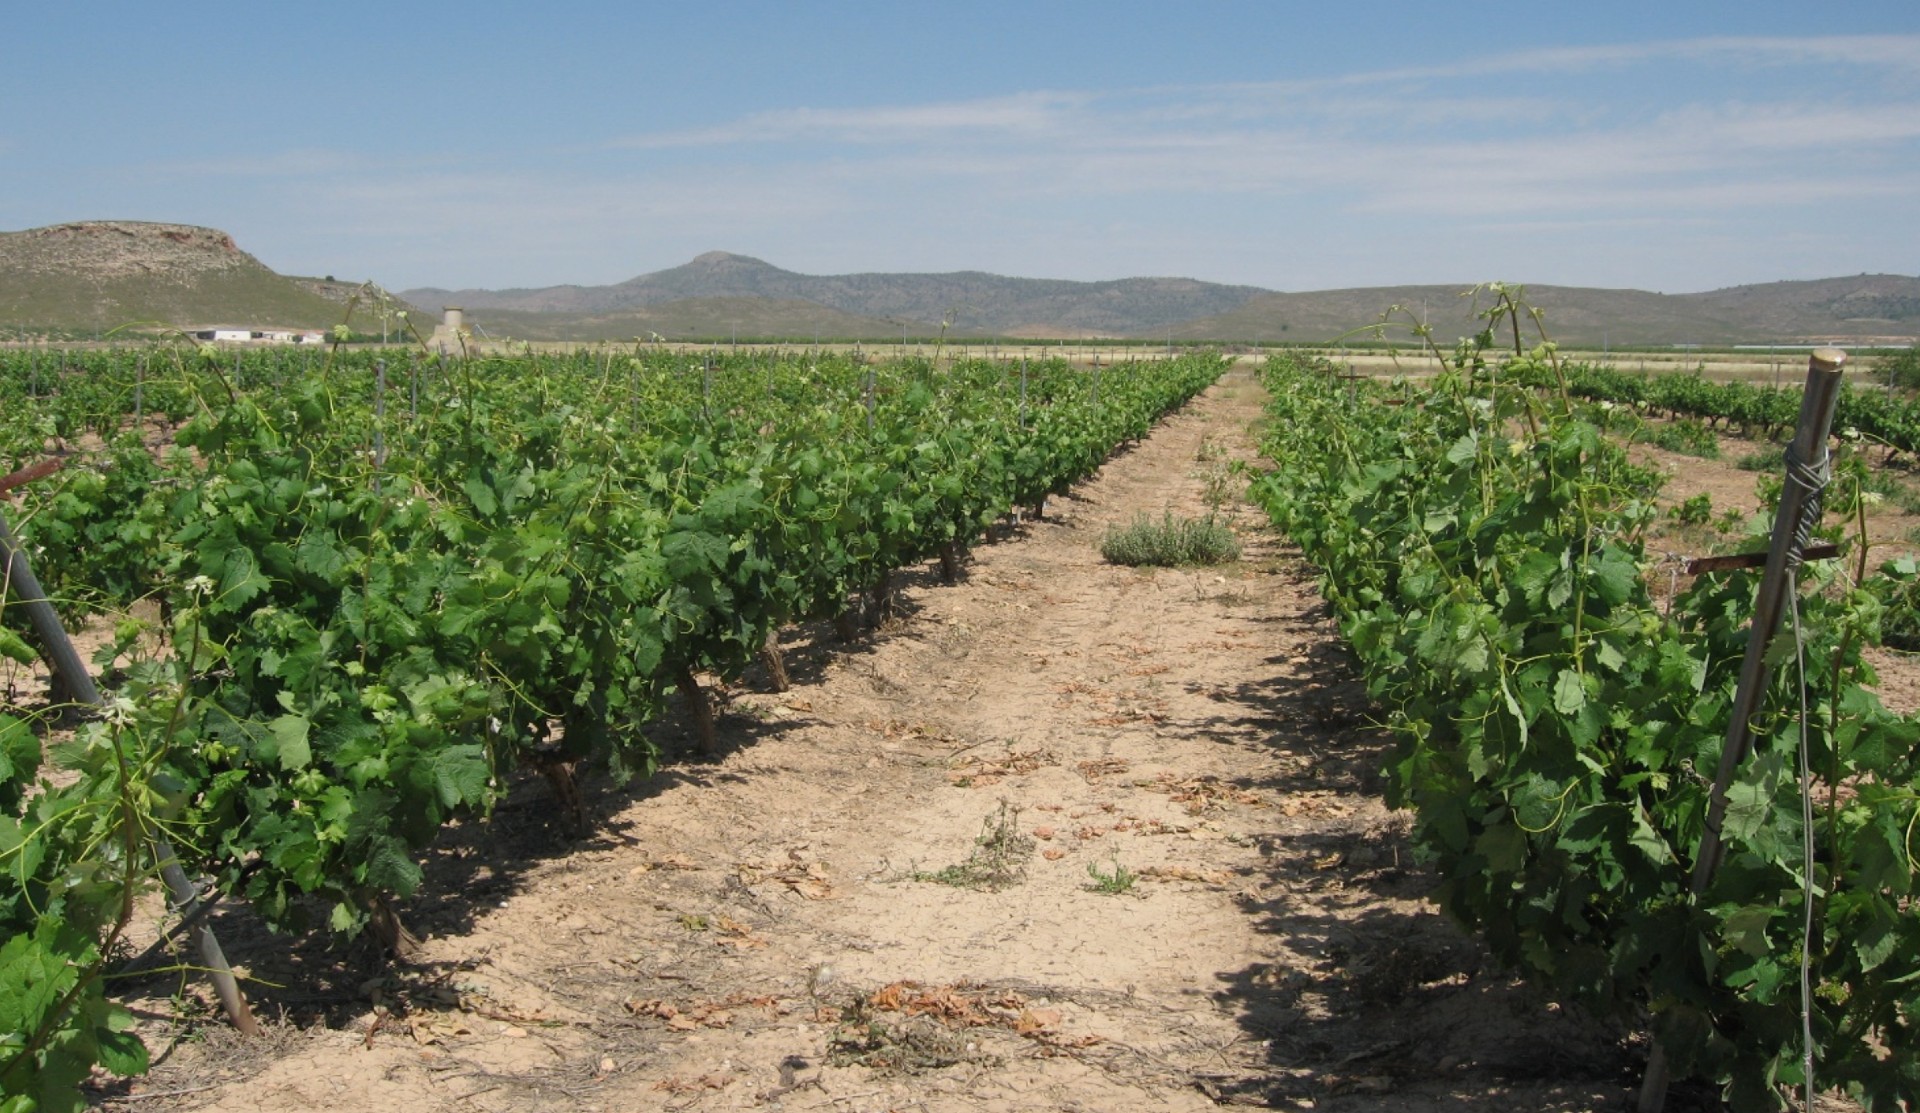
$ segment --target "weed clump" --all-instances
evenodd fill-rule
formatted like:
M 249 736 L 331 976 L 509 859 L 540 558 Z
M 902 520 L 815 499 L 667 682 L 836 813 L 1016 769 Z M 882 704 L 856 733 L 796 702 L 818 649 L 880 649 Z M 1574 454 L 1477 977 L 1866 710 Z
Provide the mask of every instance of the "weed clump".
M 1103 558 L 1113 563 L 1129 566 L 1171 567 L 1220 564 L 1238 559 L 1242 550 L 1230 527 L 1211 516 L 1202 519 L 1176 518 L 1168 512 L 1157 522 L 1143 512 L 1125 527 L 1111 527 L 1102 538 L 1100 548 Z
M 1721 455 L 1717 439 L 1707 425 L 1697 420 L 1683 418 L 1651 425 L 1643 436 L 1645 440 L 1668 451 L 1709 460 L 1719 459 Z
M 1086 869 L 1092 881 L 1085 887 L 1091 891 L 1109 895 L 1123 895 L 1133 892 L 1139 875 L 1123 865 L 1115 858 L 1111 865 L 1111 871 L 1103 871 L 1094 863 L 1089 862 Z
M 950 1030 L 933 1017 L 917 1016 L 886 1020 L 865 1001 L 857 1000 L 829 1039 L 827 1061 L 834 1066 L 860 1066 L 885 1074 L 912 1074 L 942 1069 L 970 1061 L 992 1061 L 977 1050 L 977 1044 L 963 1031 Z
M 1034 840 L 1019 833 L 1017 826 L 1019 811 L 1003 799 L 996 813 L 988 817 L 969 857 L 963 862 L 932 872 L 915 872 L 913 880 L 996 893 L 1024 880 L 1027 861 L 1034 849 Z

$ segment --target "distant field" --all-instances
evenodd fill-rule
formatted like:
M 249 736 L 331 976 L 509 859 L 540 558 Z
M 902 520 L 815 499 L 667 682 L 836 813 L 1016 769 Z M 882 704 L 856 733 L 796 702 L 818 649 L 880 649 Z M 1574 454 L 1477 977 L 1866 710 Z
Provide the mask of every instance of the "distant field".
M 1773 353 L 1744 351 L 1640 352 L 1629 353 L 1571 350 L 1561 352 L 1564 360 L 1608 366 L 1624 371 L 1643 371 L 1651 374 L 1700 372 L 1714 381 L 1740 380 L 1765 385 L 1781 385 L 1803 379 L 1807 364 L 1808 352 L 1796 349 Z M 1377 351 L 1322 349 L 1318 353 L 1350 366 L 1354 372 L 1371 375 L 1430 374 L 1439 369 L 1432 357 L 1406 353 L 1395 355 Z M 1873 359 L 1869 353 L 1854 356 L 1848 371 L 1863 372 Z
M 1206 346 L 1181 343 L 1172 346 L 1146 341 L 954 341 L 942 343 L 929 339 L 869 342 L 668 342 L 637 344 L 600 341 L 494 341 L 479 338 L 470 343 L 473 356 L 531 351 L 551 353 L 576 351 L 629 352 L 679 351 L 695 357 L 708 352 L 747 350 L 789 352 L 817 349 L 823 353 L 865 352 L 872 359 L 921 358 L 945 361 L 975 359 L 1036 361 L 1063 358 L 1075 366 L 1107 366 L 1130 361 L 1162 359 Z M 1745 381 L 1763 385 L 1790 385 L 1804 379 L 1808 350 L 1784 347 L 1772 352 L 1745 349 L 1620 351 L 1562 349 L 1562 359 L 1654 374 L 1700 372 L 1712 381 Z M 1375 346 L 1337 346 L 1292 348 L 1228 345 L 1226 350 L 1239 364 L 1258 364 L 1275 351 L 1288 350 L 1324 357 L 1369 376 L 1428 375 L 1438 370 L 1437 360 L 1412 350 L 1391 352 Z M 109 342 L 38 342 L 0 341 L 0 349 L 99 350 L 122 346 Z M 1851 350 L 1850 379 L 1869 374 L 1880 349 Z M 403 352 L 412 346 L 395 344 L 390 347 Z M 348 350 L 364 350 L 368 345 L 354 344 Z
M 1190 349 L 1184 344 L 1168 346 L 1146 342 L 954 342 L 943 344 L 917 340 L 906 342 L 819 344 L 821 352 L 863 351 L 876 358 L 933 358 L 937 351 L 941 359 L 1041 360 L 1063 358 L 1078 366 L 1108 365 L 1142 359 L 1163 359 Z M 1714 381 L 1741 380 L 1763 385 L 1796 383 L 1804 377 L 1809 352 L 1801 348 L 1782 348 L 1773 352 L 1747 350 L 1621 351 L 1562 349 L 1562 359 L 1654 374 L 1699 371 Z M 1348 365 L 1354 373 L 1378 376 L 1431 374 L 1439 369 L 1436 359 L 1413 351 L 1390 352 L 1372 347 L 1330 347 L 1293 349 Z M 643 347 L 663 347 L 692 354 L 721 349 L 806 350 L 813 344 L 747 344 L 670 343 Z M 1237 363 L 1262 363 L 1276 348 L 1228 346 Z M 1850 373 L 1863 374 L 1872 365 L 1876 349 L 1851 353 Z M 622 346 L 557 342 L 532 344 L 534 350 L 567 350 Z

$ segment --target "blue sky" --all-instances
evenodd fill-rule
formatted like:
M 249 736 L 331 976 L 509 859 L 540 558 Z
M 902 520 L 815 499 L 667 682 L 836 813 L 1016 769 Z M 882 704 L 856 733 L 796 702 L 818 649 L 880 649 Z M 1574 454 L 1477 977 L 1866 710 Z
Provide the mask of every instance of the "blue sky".
M 225 4 L 18 4 L 0 42 L 0 230 L 107 217 L 218 226 L 277 271 L 376 280 L 392 288 L 611 283 L 725 249 L 806 273 L 966 270 L 1076 279 L 1177 275 L 1287 289 L 1504 280 L 1682 291 L 1861 272 L 1920 274 L 1920 2 L 1683 1 L 1561 5 L 1246 3 L 701 3 Z

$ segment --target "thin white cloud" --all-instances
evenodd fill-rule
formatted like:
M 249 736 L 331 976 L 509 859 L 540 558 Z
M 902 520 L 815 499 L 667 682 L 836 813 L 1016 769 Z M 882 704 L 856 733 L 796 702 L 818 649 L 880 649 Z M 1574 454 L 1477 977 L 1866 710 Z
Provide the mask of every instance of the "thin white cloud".
M 964 102 L 848 109 L 800 108 L 757 114 L 729 124 L 708 128 L 635 135 L 608 141 L 611 148 L 640 150 L 772 142 L 837 142 L 867 144 L 906 141 L 937 141 L 956 133 L 986 133 L 1037 136 L 1056 131 L 1064 114 L 1089 102 L 1089 94 L 1033 92 Z
M 1891 34 L 1797 38 L 1771 37 L 1713 37 L 1613 45 L 1537 49 L 1484 56 L 1447 64 L 1366 72 L 1324 80 L 1326 85 L 1366 85 L 1440 79 L 1459 79 L 1523 73 L 1562 73 L 1624 68 L 1669 61 L 1724 62 L 1785 66 L 1829 63 L 1920 73 L 1920 35 Z M 1283 83 L 1284 87 L 1310 87 L 1323 82 Z
M 1701 119 L 1708 132 L 1727 144 L 1755 150 L 1785 150 L 1894 143 L 1920 138 L 1920 103 L 1847 107 L 1789 106 L 1735 106 L 1723 111 L 1689 113 Z
M 141 168 L 141 172 L 182 177 L 240 177 L 301 178 L 350 172 L 369 168 L 369 160 L 353 152 L 322 148 L 296 148 L 285 150 L 177 160 L 154 163 Z
M 1624 213 L 1656 213 L 1660 215 L 1638 219 L 1655 222 L 1688 220 L 1704 214 L 1727 215 L 1730 210 L 1768 210 L 1842 201 L 1889 200 L 1912 195 L 1917 180 L 1910 175 L 1868 178 L 1848 176 L 1778 180 L 1722 180 L 1663 183 L 1583 183 L 1571 177 L 1552 188 L 1541 182 L 1508 182 L 1492 176 L 1475 182 L 1473 187 L 1439 196 L 1415 189 L 1381 191 L 1353 207 L 1359 213 L 1388 213 L 1443 218 L 1478 218 L 1559 213 L 1604 214 L 1617 219 Z
M 1611 198 L 1611 205 L 1779 204 L 1835 196 L 1878 196 L 1900 187 L 1906 177 L 1860 164 L 1875 149 L 1890 151 L 1901 166 L 1900 145 L 1920 135 L 1920 105 L 1869 106 L 1695 106 L 1627 126 L 1567 132 L 1550 129 L 1503 139 L 1406 139 L 1295 128 L 1089 129 L 1058 144 L 1000 144 L 981 154 L 912 148 L 839 163 L 828 176 L 848 184 L 960 181 L 997 196 L 1084 196 L 1336 193 L 1355 212 L 1385 209 L 1469 215 L 1496 205 L 1551 212 Z M 1742 182 L 1741 188 L 1700 188 L 1700 179 Z

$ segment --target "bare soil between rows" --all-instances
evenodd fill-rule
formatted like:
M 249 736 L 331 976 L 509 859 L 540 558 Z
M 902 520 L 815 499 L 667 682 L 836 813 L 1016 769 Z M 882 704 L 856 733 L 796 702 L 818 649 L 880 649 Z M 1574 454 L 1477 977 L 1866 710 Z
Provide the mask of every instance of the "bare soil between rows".
M 896 618 L 862 642 L 841 646 L 827 629 L 786 631 L 795 687 L 775 695 L 754 675 L 725 697 L 719 760 L 679 762 L 626 789 L 588 782 L 595 833 L 570 839 L 546 782 L 530 777 L 491 818 L 450 829 L 429 860 L 427 885 L 402 910 L 427 943 L 417 962 L 388 965 L 367 944 L 269 935 L 230 901 L 215 922 L 271 1032 L 255 1042 L 231 1034 L 192 977 L 172 974 L 127 987 L 158 1061 L 150 1077 L 100 1088 L 96 1105 L 127 1110 L 975 1110 L 1202 1110 L 1224 1105 L 1361 1110 L 1629 1108 L 1641 1054 L 1633 1035 L 1595 1023 L 1516 984 L 1424 899 L 1434 884 L 1380 793 L 1390 750 L 1305 566 L 1248 506 L 1226 506 L 1246 553 L 1220 569 L 1134 571 L 1102 561 L 1101 533 L 1142 513 L 1204 514 L 1226 460 L 1250 461 L 1262 394 L 1248 370 L 1237 370 L 1034 520 L 997 530 L 951 586 L 928 572 L 905 577 Z M 683 723 L 656 727 L 670 749 L 687 746 Z

